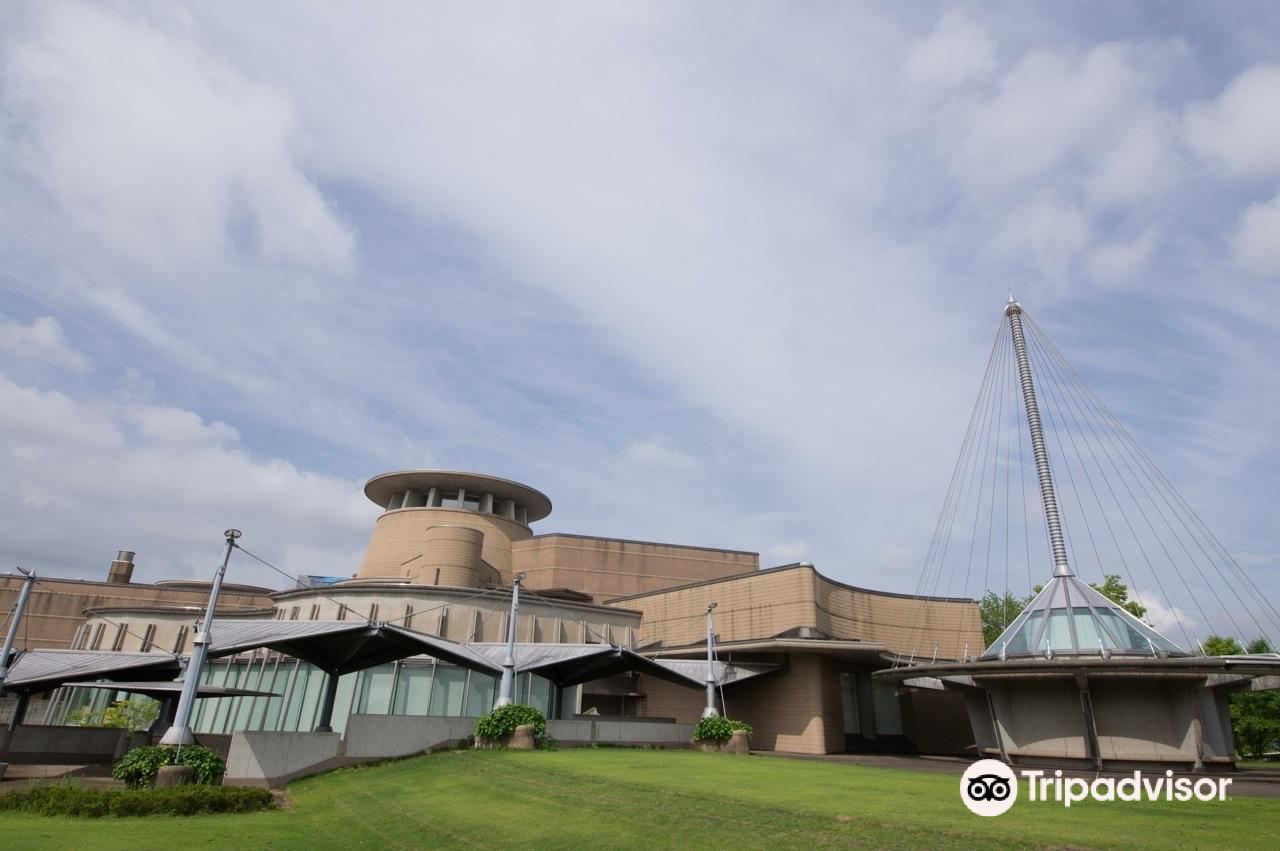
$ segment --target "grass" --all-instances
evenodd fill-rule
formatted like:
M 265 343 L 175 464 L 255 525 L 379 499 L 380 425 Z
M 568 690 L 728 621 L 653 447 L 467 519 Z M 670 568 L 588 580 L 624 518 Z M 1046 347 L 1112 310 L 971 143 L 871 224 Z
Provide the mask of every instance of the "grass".
M 1082 803 L 1065 810 L 1060 804 L 1021 801 L 1002 817 L 984 819 L 971 815 L 960 802 L 956 776 L 763 757 L 734 757 L 683 751 L 563 750 L 548 752 L 453 752 L 340 771 L 291 784 L 292 806 L 286 810 L 240 815 L 85 820 L 0 813 L 0 832 L 6 847 L 163 848 L 167 847 L 352 849 L 373 848 L 686 848 L 873 847 L 877 848 L 1046 847 L 1280 847 L 1280 800 L 1237 798 L 1218 803 Z

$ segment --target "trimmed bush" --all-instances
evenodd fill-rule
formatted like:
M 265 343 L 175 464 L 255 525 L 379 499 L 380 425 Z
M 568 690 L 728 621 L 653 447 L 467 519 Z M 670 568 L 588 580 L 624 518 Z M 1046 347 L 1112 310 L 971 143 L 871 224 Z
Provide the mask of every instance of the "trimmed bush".
M 0 795 L 0 811 L 16 811 L 48 816 L 76 816 L 85 817 L 170 815 L 175 816 L 250 812 L 274 808 L 274 798 L 269 790 L 255 787 L 235 787 L 195 785 L 157 789 L 94 788 L 68 784 L 57 784 L 12 791 Z
M 182 746 L 180 756 L 177 747 L 162 745 L 136 747 L 124 755 L 113 767 L 112 776 L 134 788 L 152 786 L 161 766 L 179 764 L 193 767 L 195 784 L 219 785 L 225 772 L 225 763 L 220 756 L 209 748 L 198 745 Z
M 693 739 L 697 742 L 709 742 L 722 743 L 728 741 L 735 730 L 744 730 L 749 738 L 754 734 L 752 728 L 744 722 L 728 719 L 717 715 L 702 718 L 696 726 L 693 732 Z
M 474 734 L 476 740 L 484 739 L 496 743 L 507 739 L 514 734 L 516 727 L 525 724 L 533 726 L 536 746 L 541 749 L 550 748 L 555 742 L 547 733 L 545 716 L 536 708 L 519 704 L 508 704 L 478 718 Z

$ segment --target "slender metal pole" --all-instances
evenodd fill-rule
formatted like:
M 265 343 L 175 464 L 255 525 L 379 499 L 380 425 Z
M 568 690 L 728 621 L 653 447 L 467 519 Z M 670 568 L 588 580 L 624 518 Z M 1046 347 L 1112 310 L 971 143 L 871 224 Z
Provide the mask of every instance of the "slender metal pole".
M 1051 471 L 1021 319 L 1022 306 L 1011 297 L 1005 308 L 1005 313 L 1009 320 L 1023 398 L 1037 472 L 1042 501 L 1054 562 L 1054 576 L 1070 576 L 1075 575 L 1068 562 L 1055 488 Z
M 516 670 L 515 649 L 519 604 L 519 593 L 525 573 L 517 573 L 513 581 L 511 606 L 508 625 L 507 650 L 504 659 L 498 698 L 492 707 L 496 709 L 514 702 L 513 698 Z
M 17 599 L 3 646 L 0 652 L 0 686 L 2 686 L 8 675 L 9 659 L 16 637 L 19 624 L 25 612 L 35 580 L 35 572 L 18 567 L 18 571 L 25 575 L 24 583 Z
M 211 640 L 211 627 L 223 579 L 235 541 L 241 534 L 238 530 L 230 529 L 225 532 L 226 547 L 223 561 L 214 578 L 202 626 L 194 637 L 191 655 L 185 671 L 183 688 L 179 700 L 174 722 L 161 739 L 162 744 L 181 746 L 194 743 L 194 737 L 190 725 L 190 721 L 198 687 L 207 655 L 207 647 Z
M 719 715 L 716 705 L 716 681 L 714 663 L 714 632 L 712 611 L 719 604 L 710 602 L 706 610 L 707 636 L 707 668 L 705 684 L 706 696 L 706 704 L 701 717 L 705 718 Z

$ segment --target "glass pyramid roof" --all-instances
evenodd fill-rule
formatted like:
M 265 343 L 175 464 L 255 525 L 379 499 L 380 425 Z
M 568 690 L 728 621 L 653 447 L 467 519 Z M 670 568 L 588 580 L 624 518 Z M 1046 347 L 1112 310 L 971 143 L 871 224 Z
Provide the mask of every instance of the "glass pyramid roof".
M 1189 656 L 1187 652 L 1073 575 L 1056 575 L 981 656 L 982 660 L 1046 655 L 1063 656 Z

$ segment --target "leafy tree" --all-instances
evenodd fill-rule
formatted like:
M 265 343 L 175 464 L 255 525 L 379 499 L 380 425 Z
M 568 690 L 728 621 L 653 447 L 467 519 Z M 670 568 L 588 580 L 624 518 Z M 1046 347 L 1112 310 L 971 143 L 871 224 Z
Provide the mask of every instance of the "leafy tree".
M 1237 748 L 1249 757 L 1259 758 L 1280 748 L 1280 690 L 1240 692 L 1230 697 L 1230 714 Z
M 1148 609 L 1137 602 L 1129 599 L 1129 589 L 1119 575 L 1106 574 L 1102 584 L 1090 583 L 1090 587 L 1097 591 L 1126 610 L 1135 617 L 1143 619 Z
M 1274 653 L 1274 649 L 1266 638 L 1259 637 L 1248 644 L 1246 652 L 1251 654 Z
M 100 713 L 95 713 L 87 706 L 68 714 L 67 722 L 78 726 L 123 729 L 138 731 L 146 729 L 155 721 L 159 714 L 160 706 L 159 702 L 151 698 L 139 695 L 126 700 L 119 700 L 106 707 Z
M 1033 598 L 1034 594 L 1025 598 L 1015 596 L 1006 592 L 1002 596 L 994 591 L 988 591 L 979 602 L 983 633 L 984 645 L 988 647 L 992 645 L 1008 625 L 1012 623 Z
M 1224 636 L 1210 635 L 1201 643 L 1206 656 L 1236 655 L 1244 653 L 1244 649 L 1235 638 Z

